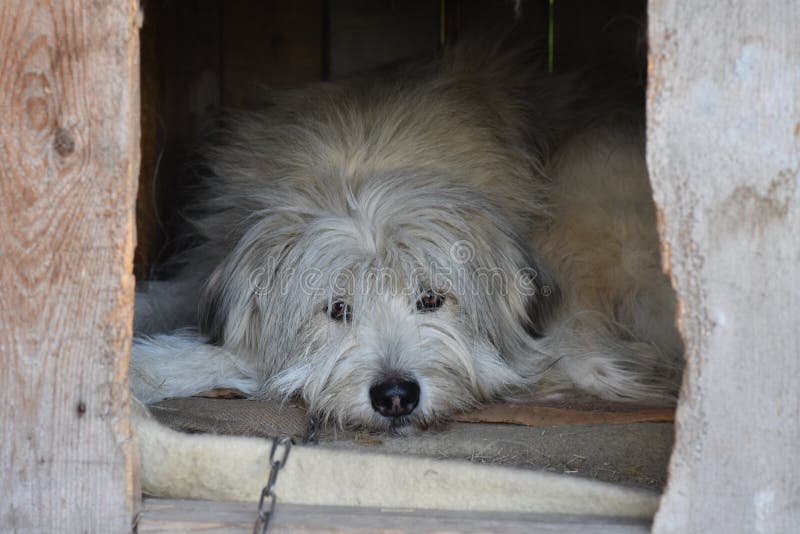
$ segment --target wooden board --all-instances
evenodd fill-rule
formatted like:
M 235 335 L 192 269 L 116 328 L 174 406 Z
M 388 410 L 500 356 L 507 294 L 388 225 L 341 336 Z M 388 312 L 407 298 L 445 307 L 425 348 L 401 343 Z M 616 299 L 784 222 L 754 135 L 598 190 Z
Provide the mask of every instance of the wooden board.
M 646 0 L 608 0 L 588 2 L 584 0 L 557 0 L 554 4 L 554 25 L 553 29 L 554 47 L 554 66 L 556 72 L 568 72 L 573 69 L 591 66 L 603 68 L 614 73 L 644 80 L 645 56 L 647 51 L 646 36 Z
M 186 223 L 181 211 L 193 185 L 193 176 L 188 171 L 193 161 L 188 155 L 194 147 L 199 134 L 219 109 L 221 101 L 221 64 L 220 45 L 221 8 L 219 0 L 174 1 L 148 0 L 145 6 L 143 41 L 143 90 L 144 118 L 146 127 L 145 132 L 140 201 L 139 205 L 150 204 L 150 213 L 158 215 L 158 219 L 151 218 L 140 222 L 138 227 L 148 229 L 157 242 L 146 244 L 152 252 L 149 264 L 140 264 L 136 274 L 148 273 L 151 268 L 175 252 L 175 236 Z
M 163 244 L 164 230 L 161 220 L 162 210 L 157 201 L 160 172 L 163 168 L 166 136 L 166 129 L 161 111 L 162 87 L 159 70 L 158 34 L 160 11 L 157 7 L 158 0 L 141 0 L 140 5 L 146 17 L 140 33 L 141 66 L 140 73 L 140 122 L 141 139 L 140 144 L 141 158 L 136 207 L 136 228 L 137 240 L 134 257 L 134 273 L 138 279 L 147 279 L 150 275 L 150 269 L 156 260 Z
M 191 2 L 151 2 L 146 14 L 146 25 L 156 25 L 157 50 L 155 59 L 161 86 L 160 113 L 166 129 L 166 144 L 178 151 L 195 141 L 195 137 L 218 109 L 221 102 L 220 90 L 221 78 L 220 27 L 222 9 L 218 0 L 199 0 Z M 153 69 L 153 64 L 146 64 L 145 69 Z
M 285 88 L 321 80 L 323 70 L 323 0 L 294 0 L 290 2 L 275 0 L 221 2 L 221 53 L 222 59 L 221 86 L 222 102 L 224 106 L 233 107 L 247 106 L 258 102 L 264 90 L 258 86 Z
M 570 408 L 524 404 L 495 404 L 467 413 L 457 414 L 451 417 L 453 421 L 472 423 L 498 423 L 531 426 L 618 424 L 624 424 L 644 422 L 674 422 L 674 409 L 669 407 L 661 408 L 649 407 L 607 406 Z
M 490 34 L 501 35 L 514 29 L 519 35 L 524 35 L 530 45 L 541 50 L 543 61 L 546 56 L 549 15 L 549 0 L 528 0 L 521 2 L 514 0 L 446 0 L 445 5 L 445 32 L 447 42 L 451 42 Z
M 664 251 L 680 303 L 679 322 L 689 357 L 676 421 L 677 441 L 670 468 L 670 481 L 653 529 L 658 533 L 709 532 L 796 533 L 800 522 L 800 391 L 800 192 L 800 4 L 795 0 L 724 0 L 702 3 L 685 0 L 650 0 L 649 10 L 648 162 L 662 225 Z
M 599 534 L 622 534 L 645 533 L 649 531 L 649 521 L 637 519 L 547 514 L 363 508 L 287 504 L 279 503 L 268 530 L 273 533 L 377 533 L 475 533 L 496 532 L 530 534 L 542 534 L 554 532 L 561 534 L 582 534 L 588 532 Z M 219 533 L 251 533 L 256 514 L 255 506 L 251 503 L 153 499 L 146 499 L 138 526 L 138 534 L 186 532 Z
M 139 163 L 139 115 L 137 2 L 133 0 L 97 0 L 90 2 L 5 0 L 0 3 L 0 278 L 0 531 L 39 532 L 129 532 L 138 500 L 137 465 L 128 416 L 127 370 L 132 318 L 135 181 Z
M 377 2 L 373 0 L 338 0 L 329 4 L 328 55 L 329 75 L 332 80 L 342 78 L 411 58 L 433 56 L 439 48 L 441 8 L 440 2 L 435 0 L 405 0 L 401 2 Z

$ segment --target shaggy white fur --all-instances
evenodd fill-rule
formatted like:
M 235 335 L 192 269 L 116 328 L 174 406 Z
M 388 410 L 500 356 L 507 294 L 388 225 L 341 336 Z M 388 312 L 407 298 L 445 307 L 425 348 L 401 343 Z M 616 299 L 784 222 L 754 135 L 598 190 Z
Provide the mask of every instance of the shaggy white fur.
M 655 220 L 638 130 L 625 120 L 605 122 L 574 134 L 575 125 L 586 121 L 571 106 L 579 100 L 573 79 L 548 78 L 522 55 L 491 48 L 450 50 L 441 61 L 378 78 L 319 85 L 271 95 L 271 105 L 260 111 L 233 115 L 204 149 L 205 191 L 192 210 L 197 246 L 184 254 L 182 272 L 173 280 L 154 283 L 137 294 L 136 338 L 130 374 L 135 395 L 146 403 L 216 387 L 235 387 L 254 397 L 302 397 L 313 414 L 341 425 L 383 429 L 424 428 L 449 414 L 489 400 L 580 389 L 613 400 L 664 401 L 675 397 L 682 348 L 675 329 L 672 291 L 660 270 Z

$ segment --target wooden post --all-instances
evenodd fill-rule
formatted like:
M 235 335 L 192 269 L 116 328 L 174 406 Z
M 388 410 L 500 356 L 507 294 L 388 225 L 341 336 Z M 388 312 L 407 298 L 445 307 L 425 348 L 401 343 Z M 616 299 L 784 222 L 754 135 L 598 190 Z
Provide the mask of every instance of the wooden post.
M 49 532 L 129 532 L 138 502 L 137 465 L 128 416 L 127 370 L 132 321 L 135 180 L 139 166 L 138 7 L 136 0 L 51 1 L 3 0 L 0 4 L 0 531 Z
M 713 3 L 684 0 L 650 0 L 649 9 L 648 161 L 656 202 L 660 209 L 665 253 L 680 302 L 679 321 L 689 356 L 677 417 L 677 440 L 671 463 L 669 483 L 653 528 L 656 533 L 712 532 L 795 533 L 800 522 L 800 235 L 800 28 L 800 4 L 794 0 L 719 0 Z

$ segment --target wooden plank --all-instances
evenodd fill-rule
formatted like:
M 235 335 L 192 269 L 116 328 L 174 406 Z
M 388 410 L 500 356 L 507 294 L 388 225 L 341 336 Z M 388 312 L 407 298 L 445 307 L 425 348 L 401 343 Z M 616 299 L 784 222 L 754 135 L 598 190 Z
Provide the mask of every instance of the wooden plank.
M 800 313 L 800 195 L 800 4 L 795 1 L 724 0 L 700 4 L 687 0 L 653 0 L 649 2 L 650 84 L 648 92 L 648 160 L 662 227 L 664 250 L 680 302 L 679 323 L 686 344 L 688 361 L 677 417 L 677 442 L 671 463 L 671 477 L 655 523 L 655 532 L 796 532 L 800 521 L 800 462 L 796 461 L 800 436 Z
M 160 221 L 160 206 L 157 200 L 157 190 L 165 147 L 165 126 L 163 116 L 159 113 L 162 97 L 162 84 L 159 58 L 158 37 L 160 10 L 156 0 L 141 0 L 142 11 L 146 14 L 140 34 L 141 64 L 140 82 L 141 120 L 141 159 L 136 206 L 136 230 L 137 240 L 134 257 L 134 273 L 138 279 L 148 279 L 152 267 L 163 244 L 163 236 Z
M 645 533 L 649 531 L 649 521 L 636 519 L 570 515 L 401 509 L 385 509 L 303 505 L 278 503 L 274 519 L 270 523 L 270 532 L 341 533 L 371 532 L 404 533 L 433 533 L 448 532 L 455 533 L 500 532 L 527 534 L 544 534 L 556 531 L 562 534 L 582 534 L 586 532 L 601 534 L 622 534 Z M 189 532 L 220 533 L 251 533 L 256 515 L 255 505 L 251 503 L 157 499 L 146 499 L 138 525 L 138 534 Z
M 27 532 L 129 532 L 138 501 L 137 465 L 128 416 L 127 370 L 132 318 L 135 179 L 139 163 L 138 25 L 136 0 L 97 0 L 90 2 L 6 0 L 0 4 L 0 262 L 0 530 Z
M 222 90 L 222 101 L 225 106 L 236 107 L 248 105 L 258 101 L 262 92 L 258 85 L 282 88 L 290 87 L 321 80 L 323 72 L 323 0 L 296 0 L 289 2 L 270 0 L 248 2 L 240 1 L 222 2 Z
M 157 67 L 161 85 L 160 111 L 166 126 L 166 144 L 176 153 L 195 141 L 197 135 L 220 105 L 221 68 L 220 59 L 220 33 L 222 10 L 219 0 L 196 0 L 191 2 L 180 1 L 170 2 L 152 2 L 144 25 L 155 24 L 157 36 Z
M 446 0 L 445 26 L 446 40 L 450 42 L 455 40 L 494 33 L 499 35 L 514 28 L 520 35 L 524 35 L 528 42 L 542 51 L 542 58 L 546 57 L 549 14 L 549 0 L 528 0 L 521 2 L 514 0 Z
M 644 81 L 647 46 L 645 41 L 646 31 L 646 0 L 604 0 L 600 2 L 587 2 L 583 0 L 557 0 L 554 5 L 554 66 L 556 72 L 566 72 L 591 65 L 631 77 L 640 77 Z
M 438 0 L 405 0 L 401 2 L 376 2 L 372 0 L 338 0 L 329 4 L 329 51 L 330 79 L 339 79 L 409 58 L 433 56 L 439 47 L 441 6 Z
M 596 408 L 589 406 L 583 409 L 542 406 L 531 404 L 492 404 L 474 411 L 453 415 L 450 420 L 469 423 L 497 423 L 533 426 L 617 424 L 627 424 L 641 422 L 674 422 L 674 408 L 638 407 L 620 407 L 621 409 L 604 409 L 601 405 Z
M 141 35 L 142 45 L 142 160 L 140 178 L 140 193 L 137 200 L 137 230 L 141 236 L 135 259 L 135 271 L 138 277 L 146 279 L 152 276 L 152 268 L 176 251 L 175 239 L 186 223 L 180 211 L 191 192 L 193 177 L 189 171 L 191 161 L 187 156 L 195 145 L 198 135 L 220 107 L 220 49 L 221 9 L 219 0 L 168 1 L 158 0 L 143 0 L 144 22 Z

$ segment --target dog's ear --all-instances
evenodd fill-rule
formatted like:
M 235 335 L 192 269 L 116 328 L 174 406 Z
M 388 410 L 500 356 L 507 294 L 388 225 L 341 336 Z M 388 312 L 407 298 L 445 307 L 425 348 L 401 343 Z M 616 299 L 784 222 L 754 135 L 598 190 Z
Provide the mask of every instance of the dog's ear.
M 212 273 L 204 285 L 200 296 L 198 308 L 200 332 L 208 337 L 210 343 L 217 345 L 222 345 L 224 339 L 225 319 L 227 312 L 224 308 L 225 304 L 223 293 L 225 289 L 222 280 L 224 270 L 220 264 Z
M 531 337 L 540 338 L 544 336 L 551 321 L 555 315 L 561 303 L 562 296 L 560 287 L 554 277 L 543 267 L 541 262 L 535 262 L 528 276 L 526 296 L 528 297 L 526 306 L 528 322 L 525 326 Z
M 261 315 L 258 299 L 265 295 L 264 281 L 270 275 L 265 270 L 266 263 L 260 261 L 256 256 L 253 249 L 249 250 L 237 246 L 214 270 L 204 284 L 199 300 L 198 310 L 200 330 L 213 344 L 220 345 L 224 343 L 237 344 L 248 341 L 241 336 L 258 333 Z

